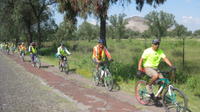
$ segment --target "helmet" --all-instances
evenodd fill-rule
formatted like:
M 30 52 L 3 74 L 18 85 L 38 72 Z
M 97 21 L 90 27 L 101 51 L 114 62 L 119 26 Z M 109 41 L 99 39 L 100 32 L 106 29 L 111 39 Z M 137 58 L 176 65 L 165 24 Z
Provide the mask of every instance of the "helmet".
M 59 44 L 62 46 L 64 46 L 64 44 L 62 43 Z
M 152 42 L 152 44 L 160 44 L 160 40 L 158 39 L 154 39 Z
M 24 45 L 24 42 L 20 43 L 23 45 Z
M 36 46 L 36 43 L 34 42 L 31 43 L 32 46 Z
M 99 39 L 98 42 L 99 43 L 104 43 L 104 40 L 103 39 Z

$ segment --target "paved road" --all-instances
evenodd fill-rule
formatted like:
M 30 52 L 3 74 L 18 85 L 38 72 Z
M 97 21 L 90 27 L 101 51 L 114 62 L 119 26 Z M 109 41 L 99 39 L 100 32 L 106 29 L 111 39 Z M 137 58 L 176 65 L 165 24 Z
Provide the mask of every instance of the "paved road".
M 0 53 L 0 106 L 0 112 L 83 112 L 87 111 L 82 107 L 72 100 L 71 100 L 61 93 L 57 91 L 46 85 L 45 84 L 41 79 L 26 71 L 25 69 L 9 59 Z

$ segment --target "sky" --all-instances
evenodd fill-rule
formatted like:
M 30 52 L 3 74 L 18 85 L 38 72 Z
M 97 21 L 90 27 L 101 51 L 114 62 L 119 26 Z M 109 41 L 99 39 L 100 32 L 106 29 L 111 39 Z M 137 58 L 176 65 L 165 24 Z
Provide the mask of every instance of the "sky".
M 200 29 L 200 0 L 167 0 L 163 5 L 159 5 L 157 8 L 153 8 L 152 6 L 145 4 L 141 12 L 137 10 L 136 11 L 136 7 L 135 2 L 134 2 L 130 4 L 125 4 L 123 8 L 120 4 L 120 3 L 115 4 L 110 7 L 108 12 L 108 16 L 116 14 L 124 13 L 126 14 L 126 18 L 135 16 L 139 16 L 143 17 L 152 11 L 162 11 L 173 14 L 175 17 L 175 21 L 176 19 L 177 23 L 182 24 L 188 28 L 188 30 L 194 31 Z M 57 24 L 60 24 L 63 20 L 63 15 L 57 12 L 56 11 L 54 17 Z M 95 24 L 97 23 L 97 19 L 94 17 L 89 17 L 87 21 L 93 24 Z M 80 25 L 83 21 L 83 19 L 78 18 L 78 25 Z

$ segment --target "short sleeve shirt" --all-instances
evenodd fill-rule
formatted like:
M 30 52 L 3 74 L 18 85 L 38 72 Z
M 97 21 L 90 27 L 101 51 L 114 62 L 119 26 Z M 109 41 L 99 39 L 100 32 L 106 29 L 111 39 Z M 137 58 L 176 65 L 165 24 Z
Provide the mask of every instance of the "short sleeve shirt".
M 149 67 L 154 68 L 158 68 L 158 66 L 161 60 L 161 58 L 165 58 L 166 56 L 162 50 L 160 49 L 159 49 L 156 51 L 151 48 L 149 48 L 145 50 L 144 51 L 142 55 L 143 61 L 143 67 L 146 67 L 144 68 Z

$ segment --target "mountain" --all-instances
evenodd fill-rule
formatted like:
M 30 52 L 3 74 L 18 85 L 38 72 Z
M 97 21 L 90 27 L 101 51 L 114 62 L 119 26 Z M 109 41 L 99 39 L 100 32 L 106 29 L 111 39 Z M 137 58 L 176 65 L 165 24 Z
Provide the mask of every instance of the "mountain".
M 145 32 L 143 31 L 148 30 L 148 27 L 146 23 L 144 22 L 148 21 L 142 17 L 137 16 L 133 16 L 133 17 L 128 18 L 125 20 L 129 23 L 124 26 L 128 29 L 134 30 L 132 31 Z

